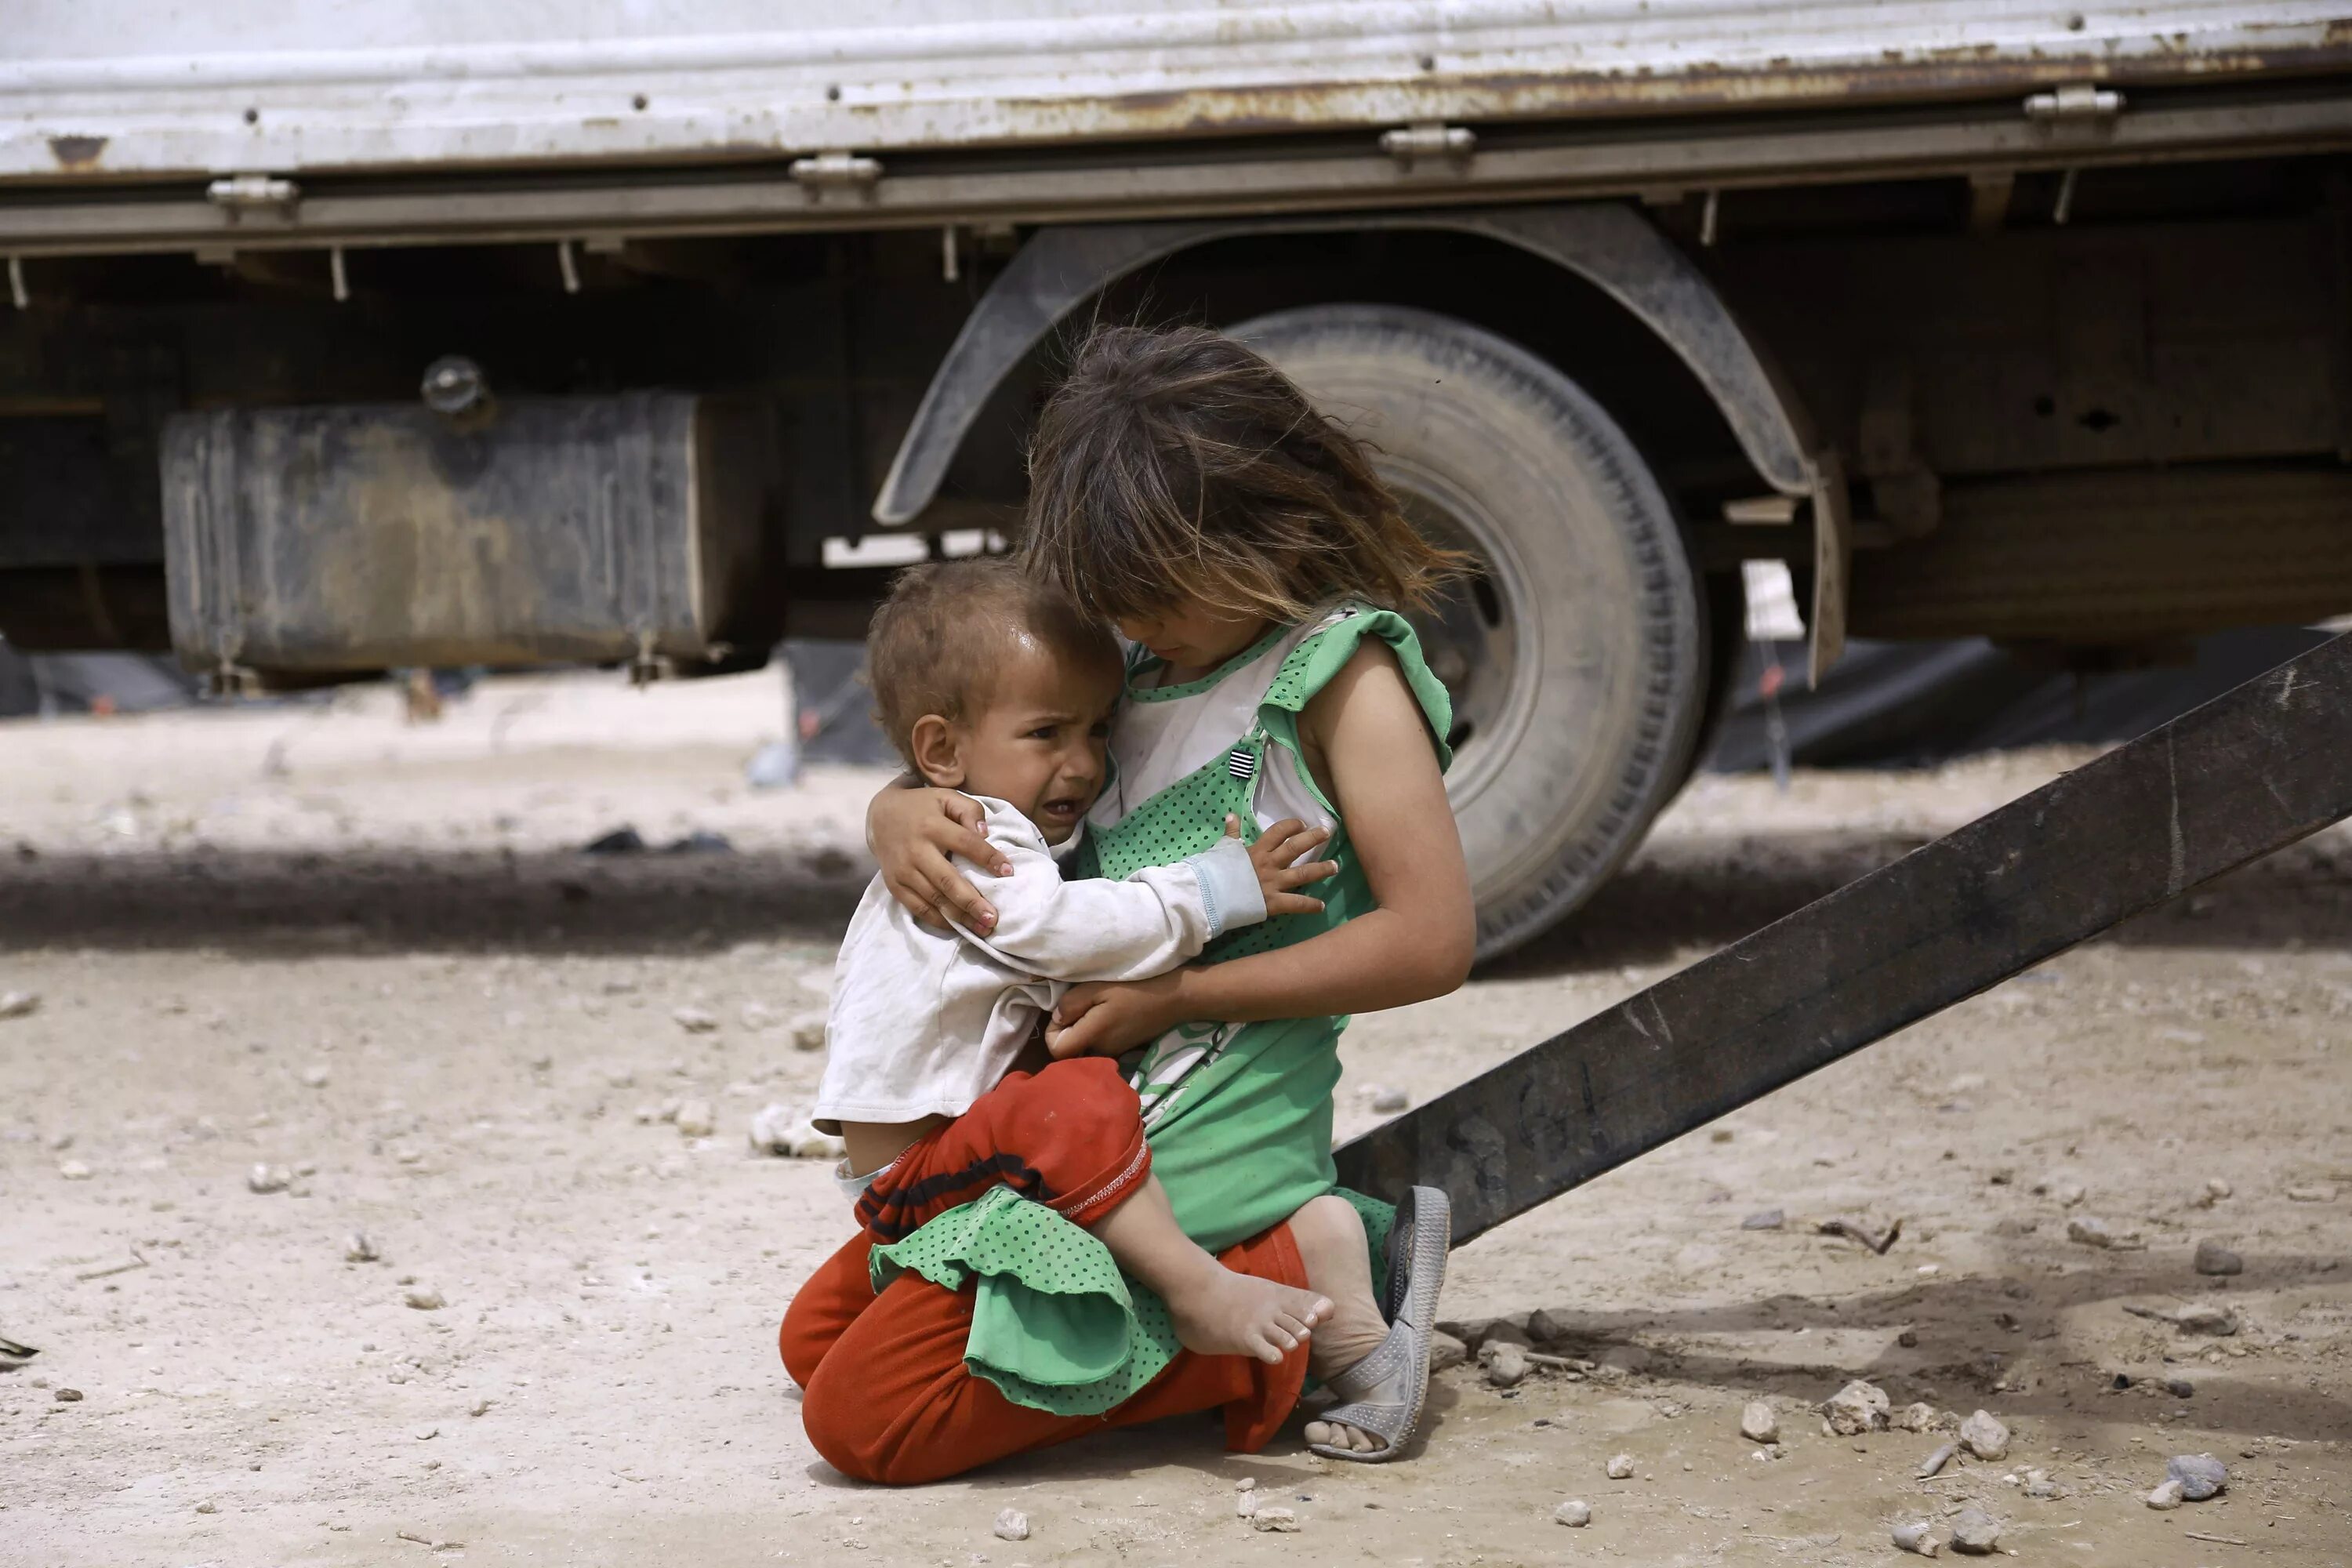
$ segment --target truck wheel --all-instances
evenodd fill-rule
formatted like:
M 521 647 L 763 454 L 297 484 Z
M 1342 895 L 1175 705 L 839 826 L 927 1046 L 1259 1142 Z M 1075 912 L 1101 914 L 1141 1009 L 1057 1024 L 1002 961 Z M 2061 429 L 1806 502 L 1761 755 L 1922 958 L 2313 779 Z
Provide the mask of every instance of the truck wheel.
M 1707 634 L 1701 594 L 1671 507 L 1633 444 L 1604 411 L 1560 371 L 1492 332 L 1435 313 L 1383 305 L 1319 305 L 1265 315 L 1229 329 L 1292 375 L 1328 415 L 1370 445 L 1375 464 L 1428 538 L 1473 552 L 1485 569 L 1417 624 L 1432 666 L 1453 692 L 1454 763 L 1447 777 L 1476 895 L 1480 957 L 1509 951 L 1580 905 L 1621 863 L 1684 780 L 1707 699 Z

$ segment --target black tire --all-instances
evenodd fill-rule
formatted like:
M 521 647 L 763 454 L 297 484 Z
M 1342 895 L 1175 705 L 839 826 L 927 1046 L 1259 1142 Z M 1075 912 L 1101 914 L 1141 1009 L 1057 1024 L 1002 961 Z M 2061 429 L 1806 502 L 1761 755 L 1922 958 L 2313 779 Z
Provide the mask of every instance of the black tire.
M 1554 366 L 1486 330 L 1433 313 L 1390 305 L 1318 305 L 1263 316 L 1229 329 L 1290 374 L 1328 415 L 1364 440 L 1410 515 L 1431 537 L 1472 550 L 1487 568 L 1434 615 L 1416 617 L 1433 667 L 1455 694 L 1455 762 L 1448 781 L 1474 881 L 1482 960 L 1513 949 L 1576 908 L 1617 868 L 1685 778 L 1710 688 L 1704 598 L 1670 504 L 1625 434 L 1591 397 Z

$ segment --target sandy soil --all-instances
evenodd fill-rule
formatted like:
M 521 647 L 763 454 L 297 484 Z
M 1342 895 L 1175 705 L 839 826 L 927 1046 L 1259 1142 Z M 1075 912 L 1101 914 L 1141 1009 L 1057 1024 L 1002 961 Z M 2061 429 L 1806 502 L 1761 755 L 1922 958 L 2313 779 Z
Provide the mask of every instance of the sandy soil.
M 1597 1365 L 1495 1389 L 1473 1363 L 1442 1374 L 1424 1447 L 1387 1468 L 1326 1468 L 1288 1435 L 1261 1457 L 1225 1456 L 1206 1422 L 1177 1421 L 902 1495 L 847 1483 L 812 1456 L 772 1344 L 783 1303 L 846 1225 L 822 1167 L 748 1152 L 750 1115 L 812 1089 L 818 1064 L 778 1021 L 821 1002 L 833 941 L 866 875 L 856 826 L 873 774 L 820 772 L 790 794 L 747 794 L 740 763 L 782 711 L 772 676 L 636 695 L 593 679 L 498 682 L 418 729 L 378 689 L 311 709 L 0 726 L 0 989 L 38 992 L 38 1010 L 0 1025 L 0 1333 L 41 1348 L 0 1381 L 0 1560 L 28 1564 L 974 1563 L 1841 1563 L 1897 1561 L 1888 1526 L 1981 1504 L 2021 1559 L 2083 1564 L 2337 1563 L 2352 1559 L 2352 834 L 2326 834 L 1560 1199 L 1457 1254 L 1446 1310 L 1463 1321 L 1542 1310 L 1556 1350 Z M 1627 873 L 1571 925 L 1444 1001 L 1360 1020 L 1348 1038 L 1343 1131 L 1369 1126 L 1368 1085 L 1426 1096 L 2080 760 L 2039 752 L 1925 773 L 1699 781 Z M 2014 1432 L 2008 1459 L 1913 1474 L 1946 1433 L 1825 1436 L 1816 1406 L 1852 1377 L 1960 1415 L 1989 1408 Z M 2223 1496 L 2164 1513 L 2142 1505 L 2169 1455 L 2203 1450 L 2231 1468 Z M 728 835 L 731 854 L 583 858 L 576 847 L 625 821 L 657 845 L 700 828 Z M 1905 1223 L 1884 1258 L 1811 1228 L 1832 1214 Z M 1238 1479 L 1298 1514 L 1297 1537 L 1255 1532 L 1234 1510 Z M 2125 1308 L 2233 1307 L 2234 1336 L 2189 1335 Z M 2140 1251 L 2070 1244 L 2068 1220 L 2090 1215 L 2144 1238 Z M 1761 1397 L 1779 1413 L 1777 1456 L 1740 1437 L 1741 1405 Z M 2210 1237 L 2244 1255 L 2242 1275 L 2200 1279 L 2190 1250 Z M 710 1103 L 711 1137 L 659 1120 L 666 1100 Z M 1029 1514 L 1027 1542 L 991 1536 L 1005 1505 Z M 285 1168 L 290 1191 L 248 1191 L 255 1163 Z M 1552 1521 L 1569 1498 L 1592 1506 L 1581 1531 Z M 721 1027 L 695 1035 L 672 1018 L 705 1007 Z M 2029 1467 L 2066 1495 L 2025 1496 Z M 345 1260 L 355 1230 L 382 1259 Z

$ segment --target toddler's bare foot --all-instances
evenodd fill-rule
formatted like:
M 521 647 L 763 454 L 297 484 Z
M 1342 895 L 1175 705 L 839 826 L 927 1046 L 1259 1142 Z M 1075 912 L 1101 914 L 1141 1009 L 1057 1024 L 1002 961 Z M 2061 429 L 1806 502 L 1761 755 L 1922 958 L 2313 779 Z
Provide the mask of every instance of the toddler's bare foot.
M 1321 1295 L 1242 1274 L 1216 1264 L 1200 1274 L 1186 1289 L 1165 1296 L 1181 1344 L 1198 1354 L 1245 1354 L 1276 1365 L 1292 1351 L 1311 1339 L 1314 1328 L 1332 1311 L 1332 1303 Z

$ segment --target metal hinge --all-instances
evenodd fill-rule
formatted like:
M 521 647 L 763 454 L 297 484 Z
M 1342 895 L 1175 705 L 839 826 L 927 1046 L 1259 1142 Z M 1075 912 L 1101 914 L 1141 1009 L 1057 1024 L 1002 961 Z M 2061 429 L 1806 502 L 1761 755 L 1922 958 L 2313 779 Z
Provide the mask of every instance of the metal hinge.
M 244 174 L 214 179 L 205 191 L 211 203 L 236 211 L 289 207 L 300 200 L 300 188 L 292 179 L 259 174 Z
M 1447 125 L 1434 121 L 1415 123 L 1384 132 L 1380 138 L 1381 150 L 1400 162 L 1409 163 L 1420 159 L 1466 158 L 1475 151 L 1476 134 L 1467 127 Z
M 878 160 L 843 150 L 835 150 L 793 160 L 789 166 L 790 176 L 801 184 L 815 187 L 849 187 L 871 185 L 880 178 L 883 169 Z
M 2070 83 L 2050 91 L 2033 93 L 2024 100 L 2024 110 L 2028 118 L 2036 121 L 2075 123 L 2113 120 L 2124 105 L 2122 93 L 2088 83 Z

